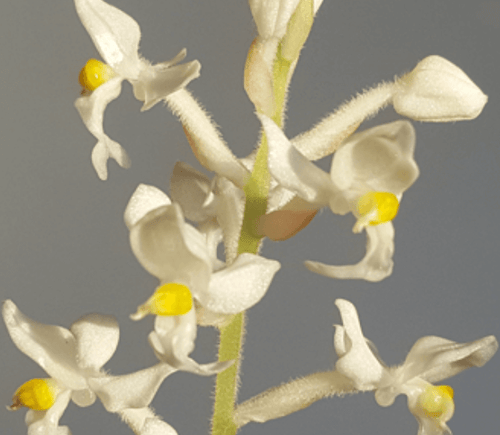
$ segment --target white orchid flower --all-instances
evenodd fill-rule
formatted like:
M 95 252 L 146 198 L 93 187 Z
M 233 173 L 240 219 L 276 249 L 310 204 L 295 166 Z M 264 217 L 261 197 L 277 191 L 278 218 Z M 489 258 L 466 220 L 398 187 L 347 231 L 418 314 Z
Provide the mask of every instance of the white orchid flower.
M 84 316 L 74 323 L 69 330 L 59 326 L 47 325 L 34 321 L 23 314 L 11 300 L 4 301 L 2 314 L 9 333 L 15 345 L 44 369 L 50 377 L 46 379 L 32 379 L 21 386 L 14 395 L 12 409 L 17 409 L 23 406 L 29 408 L 26 418 L 28 429 L 28 435 L 70 435 L 69 427 L 57 425 L 70 400 L 82 407 L 91 406 L 98 396 L 109 411 L 119 413 L 124 419 L 129 421 L 136 434 L 145 435 L 151 425 L 158 425 L 170 428 L 170 433 L 176 433 L 168 424 L 156 418 L 148 406 L 165 377 L 177 370 L 165 364 L 158 364 L 150 368 L 125 376 L 108 376 L 101 368 L 115 352 L 119 338 L 119 329 L 114 317 L 95 314 Z
M 140 185 L 132 196 L 125 212 L 125 221 L 130 231 L 131 247 L 137 259 L 146 270 L 159 279 L 160 285 L 150 299 L 138 308 L 132 319 L 139 320 L 149 314 L 156 314 L 154 331 L 150 334 L 149 341 L 159 359 L 179 369 L 206 375 L 218 372 L 228 367 L 233 362 L 224 362 L 201 365 L 188 357 L 194 348 L 196 333 L 196 305 L 209 313 L 225 315 L 234 314 L 247 310 L 258 302 L 265 294 L 274 275 L 280 267 L 279 263 L 253 254 L 241 254 L 232 264 L 223 266 L 216 258 L 216 246 L 219 241 L 209 242 L 210 234 L 205 235 L 185 222 L 180 205 L 171 202 L 167 195 L 152 186 Z
M 435 386 L 431 383 L 439 382 L 453 376 L 470 367 L 481 367 L 492 358 L 498 348 L 498 342 L 493 335 L 474 341 L 462 344 L 434 336 L 423 337 L 415 343 L 402 365 L 389 368 L 380 360 L 376 351 L 369 343 L 363 334 L 356 309 L 353 304 L 345 300 L 339 299 L 335 302 L 341 314 L 343 324 L 336 327 L 334 342 L 335 349 L 339 358 L 336 364 L 336 371 L 351 380 L 358 391 L 375 391 L 375 399 L 380 406 L 391 406 L 398 394 L 405 394 L 408 399 L 408 407 L 419 423 L 419 435 L 439 435 L 451 432 L 446 423 L 452 416 L 454 411 L 453 390 L 450 386 Z
M 200 66 L 199 61 L 193 61 L 180 65 L 176 65 L 186 57 L 185 49 L 169 61 L 153 65 L 140 57 L 138 51 L 141 32 L 138 24 L 134 19 L 117 8 L 100 0 L 75 0 L 76 11 L 106 64 L 92 58 L 80 72 L 80 82 L 84 89 L 83 96 L 76 100 L 75 105 L 88 129 L 98 141 L 92 152 L 92 161 L 99 178 L 105 180 L 107 176 L 107 161 L 110 156 L 122 167 L 128 167 L 130 163 L 129 157 L 123 148 L 104 133 L 103 126 L 103 117 L 107 104 L 118 97 L 121 91 L 121 84 L 124 79 L 132 84 L 135 97 L 144 103 L 142 111 L 147 110 L 172 93 L 184 87 L 192 80 L 199 76 Z
M 396 215 L 403 192 L 411 186 L 418 176 L 418 168 L 413 158 L 415 139 L 414 129 L 408 121 L 398 121 L 369 129 L 361 133 L 353 135 L 337 150 L 332 160 L 331 173 L 327 174 L 312 163 L 296 149 L 274 122 L 264 116 L 260 116 L 269 144 L 269 169 L 274 178 L 285 188 L 295 193 L 305 201 L 289 213 L 310 213 L 311 208 L 320 208 L 328 205 L 334 213 L 343 215 L 351 211 L 357 219 L 353 229 L 356 233 L 365 229 L 367 234 L 367 251 L 365 256 L 358 264 L 346 266 L 331 266 L 321 263 L 309 261 L 305 264 L 311 271 L 331 277 L 344 279 L 359 278 L 371 281 L 378 281 L 391 274 L 393 265 L 392 257 L 394 250 L 394 229 L 391 221 Z M 261 220 L 264 233 L 272 238 L 275 231 L 281 232 L 284 226 L 269 214 Z

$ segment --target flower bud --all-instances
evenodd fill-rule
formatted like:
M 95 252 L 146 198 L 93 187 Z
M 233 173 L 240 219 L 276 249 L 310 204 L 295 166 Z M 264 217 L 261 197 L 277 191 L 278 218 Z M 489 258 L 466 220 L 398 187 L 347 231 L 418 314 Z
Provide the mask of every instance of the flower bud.
M 398 87 L 393 99 L 394 109 L 400 114 L 419 121 L 444 122 L 473 119 L 479 115 L 487 101 L 487 97 L 470 79 L 459 67 L 439 56 L 434 55 L 426 58 L 419 63 L 413 71 L 399 79 L 396 83 Z

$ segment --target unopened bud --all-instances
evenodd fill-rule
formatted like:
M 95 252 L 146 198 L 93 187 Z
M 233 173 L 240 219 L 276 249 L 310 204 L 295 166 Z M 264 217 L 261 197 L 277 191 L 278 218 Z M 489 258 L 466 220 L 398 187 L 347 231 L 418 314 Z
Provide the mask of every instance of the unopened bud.
M 393 99 L 394 109 L 400 114 L 419 121 L 444 122 L 474 119 L 480 114 L 487 101 L 487 97 L 470 79 L 460 68 L 442 57 L 434 55 L 426 58 L 419 63 L 413 71 L 399 79 L 396 83 L 398 87 Z

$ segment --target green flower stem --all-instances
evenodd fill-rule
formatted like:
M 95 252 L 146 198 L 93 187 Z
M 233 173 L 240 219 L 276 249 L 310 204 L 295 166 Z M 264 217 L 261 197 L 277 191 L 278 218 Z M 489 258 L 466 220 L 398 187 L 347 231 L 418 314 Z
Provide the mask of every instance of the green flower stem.
M 219 361 L 225 361 L 234 359 L 235 363 L 217 376 L 214 410 L 212 425 L 212 435 L 235 435 L 238 429 L 237 425 L 233 421 L 234 408 L 239 378 L 240 358 L 244 336 L 246 316 L 244 312 L 234 316 L 232 320 L 228 325 L 221 328 L 220 333 Z
M 217 376 L 213 419 L 212 424 L 212 435 L 236 435 L 238 428 L 233 419 L 238 387 L 240 360 L 245 330 L 245 313 L 241 313 L 234 316 L 230 323 L 220 329 L 219 361 L 235 360 L 235 364 Z M 265 134 L 263 134 L 250 178 L 244 188 L 246 198 L 244 214 L 238 247 L 238 254 L 247 253 L 257 254 L 263 237 L 256 233 L 256 226 L 258 219 L 266 213 L 271 178 L 269 173 L 267 160 L 268 154 L 268 143 Z M 289 74 L 292 63 L 281 56 L 281 47 L 280 45 L 274 65 L 273 84 L 276 109 L 272 117 L 273 121 L 281 128 L 288 84 L 290 79 Z

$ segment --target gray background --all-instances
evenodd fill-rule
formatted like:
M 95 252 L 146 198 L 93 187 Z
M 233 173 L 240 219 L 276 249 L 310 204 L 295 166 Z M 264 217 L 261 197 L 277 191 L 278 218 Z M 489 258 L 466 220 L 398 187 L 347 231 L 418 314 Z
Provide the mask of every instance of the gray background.
M 365 235 L 352 235 L 353 216 L 337 217 L 326 210 L 305 230 L 287 243 L 266 243 L 261 254 L 281 260 L 282 268 L 263 302 L 250 311 L 240 394 L 241 401 L 288 379 L 333 367 L 332 324 L 341 321 L 333 301 L 342 296 L 356 303 L 366 336 L 374 341 L 387 364 L 399 364 L 418 337 L 432 334 L 463 342 L 491 334 L 500 336 L 498 275 L 499 269 L 499 134 L 500 95 L 498 45 L 500 33 L 500 2 L 496 1 L 325 0 L 299 63 L 291 88 L 287 134 L 292 138 L 360 90 L 413 68 L 417 61 L 430 54 L 440 54 L 460 66 L 491 98 L 478 120 L 453 124 L 418 124 L 416 158 L 422 171 L 419 180 L 406 194 L 396 223 L 395 271 L 391 277 L 377 284 L 333 280 L 312 274 L 301 265 L 306 258 L 333 264 L 356 263 L 365 253 Z M 178 122 L 161 104 L 142 115 L 127 83 L 119 99 L 109 106 L 104 120 L 107 133 L 127 149 L 132 159 L 132 168 L 124 171 L 111 162 L 108 182 L 98 181 L 89 159 L 95 140 L 86 130 L 72 104 L 79 93 L 78 72 L 88 58 L 98 56 L 75 11 L 72 0 L 16 0 L 0 5 L 1 94 L 0 221 L 0 298 L 12 298 L 26 314 L 40 321 L 67 326 L 87 312 L 113 313 L 120 321 L 121 339 L 117 353 L 105 367 L 117 375 L 152 365 L 156 360 L 145 339 L 152 326 L 152 318 L 134 324 L 127 316 L 153 291 L 157 281 L 139 266 L 132 253 L 122 215 L 129 197 L 139 183 L 152 184 L 166 190 L 173 164 L 180 159 L 196 165 Z M 256 32 L 245 0 L 163 1 L 113 0 L 113 4 L 135 17 L 143 31 L 141 53 L 154 63 L 171 58 L 180 48 L 188 47 L 188 59 L 200 59 L 203 75 L 189 87 L 221 125 L 226 140 L 241 158 L 251 151 L 257 139 L 259 125 L 241 84 L 247 49 Z M 401 396 L 391 408 L 380 409 L 370 394 L 321 401 L 295 415 L 263 425 L 251 424 L 241 434 L 417 434 L 417 425 Z M 456 414 L 449 424 L 455 434 L 496 433 L 499 421 L 500 359 L 498 355 L 485 368 L 468 370 L 450 381 L 456 392 Z M 167 379 L 152 405 L 181 434 L 208 433 L 214 379 L 181 373 Z M 14 347 L 4 328 L 0 328 L 0 403 L 9 404 L 12 392 L 27 379 L 43 375 L 43 371 Z M 62 418 L 75 435 L 132 433 L 98 403 L 83 410 L 71 404 Z M 195 358 L 206 363 L 215 358 L 216 332 L 200 328 Z M 10 413 L 0 406 L 1 434 L 26 434 L 22 412 Z M 399 119 L 390 108 L 361 128 Z

